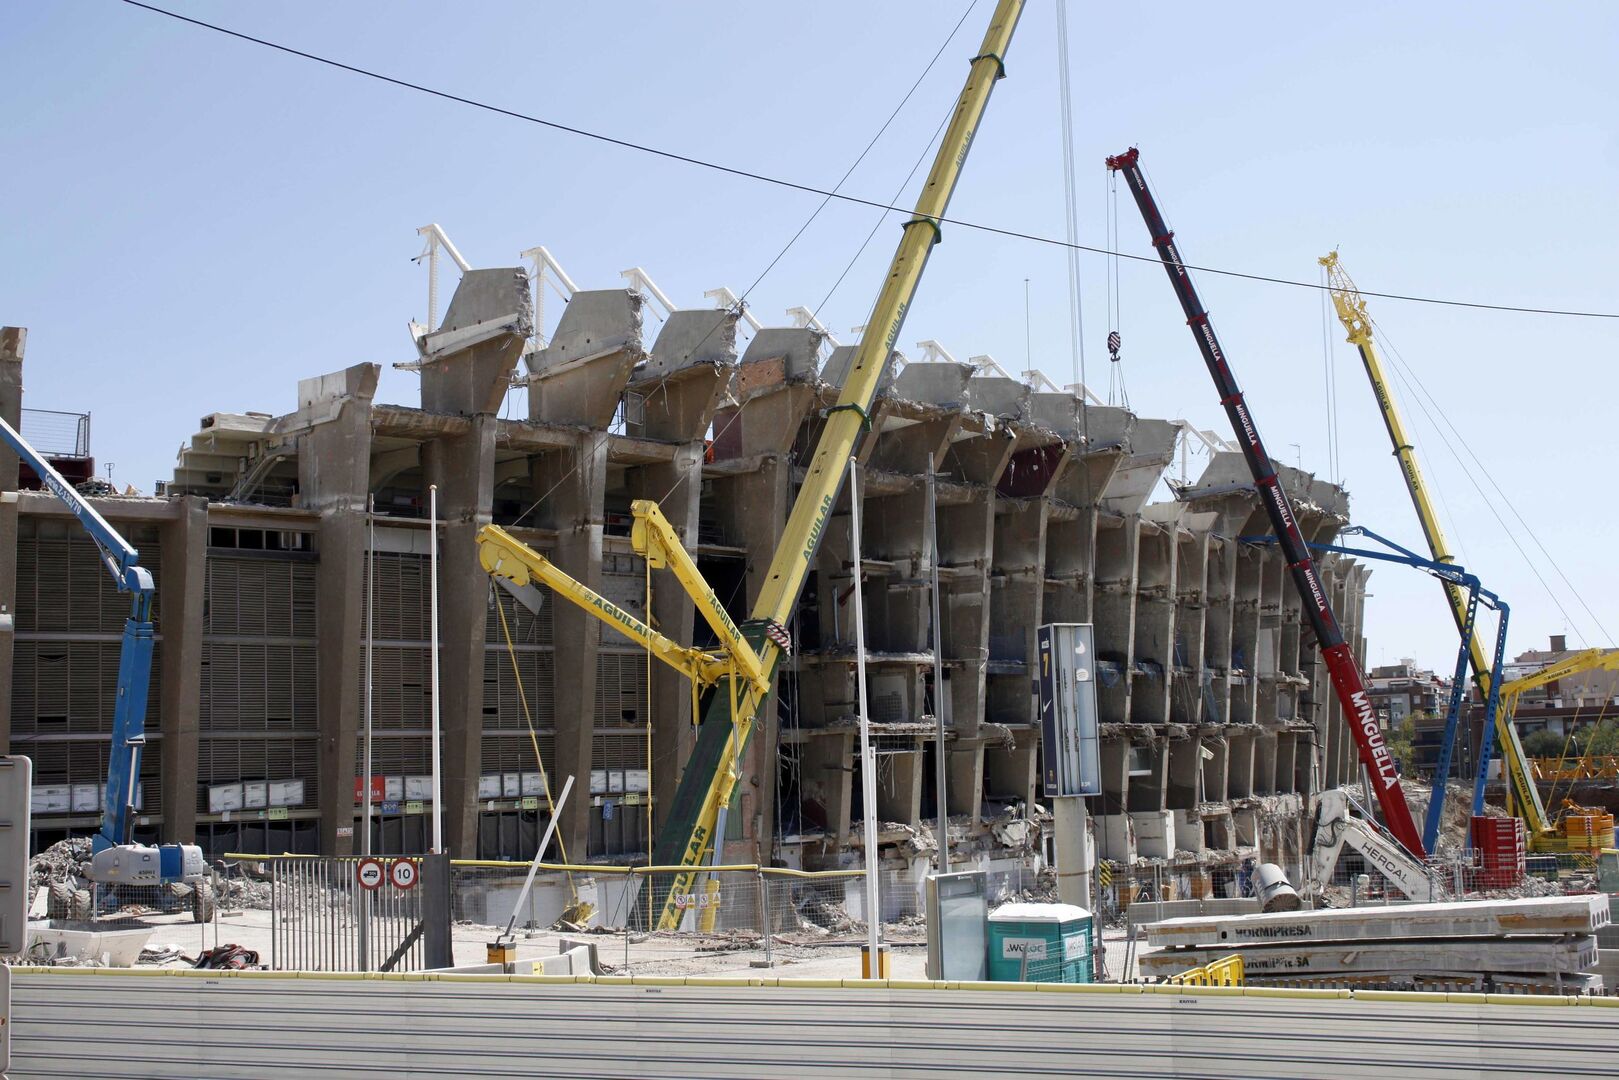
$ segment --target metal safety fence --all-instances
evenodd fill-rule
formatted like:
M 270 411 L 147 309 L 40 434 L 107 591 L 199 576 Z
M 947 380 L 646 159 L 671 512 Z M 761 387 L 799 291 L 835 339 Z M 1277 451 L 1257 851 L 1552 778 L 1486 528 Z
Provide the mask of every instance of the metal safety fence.
M 451 965 L 448 906 L 444 901 L 444 883 L 434 879 L 447 873 L 448 860 L 441 857 L 339 858 L 316 856 L 261 856 L 232 854 L 226 860 L 250 884 L 224 890 L 223 903 L 239 902 L 268 913 L 269 930 L 266 963 L 273 970 L 407 972 Z

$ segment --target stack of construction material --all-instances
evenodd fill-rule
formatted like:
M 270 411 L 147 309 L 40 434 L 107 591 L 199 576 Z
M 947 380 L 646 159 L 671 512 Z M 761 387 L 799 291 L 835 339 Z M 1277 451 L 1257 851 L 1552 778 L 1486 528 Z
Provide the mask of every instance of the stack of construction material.
M 1238 916 L 1172 919 L 1144 927 L 1152 950 L 1139 957 L 1141 973 L 1161 979 L 1236 953 L 1242 957 L 1248 983 L 1534 990 L 1539 991 L 1600 990 L 1601 978 L 1590 974 L 1597 961 L 1596 932 L 1611 922 L 1606 896 L 1586 895 L 1444 903 L 1395 905 Z
M 1476 887 L 1482 889 L 1514 888 L 1526 874 L 1527 843 L 1524 821 L 1515 817 L 1496 817 L 1476 816 L 1471 819 L 1471 837 L 1474 848 L 1479 854 L 1479 867 Z

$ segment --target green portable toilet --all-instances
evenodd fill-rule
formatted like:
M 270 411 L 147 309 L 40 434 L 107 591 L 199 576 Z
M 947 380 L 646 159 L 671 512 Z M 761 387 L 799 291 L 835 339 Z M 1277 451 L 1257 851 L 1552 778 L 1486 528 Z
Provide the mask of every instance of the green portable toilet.
M 1001 906 L 988 916 L 988 973 L 990 981 L 1087 983 L 1091 981 L 1093 917 L 1083 908 L 1068 904 L 1012 902 Z

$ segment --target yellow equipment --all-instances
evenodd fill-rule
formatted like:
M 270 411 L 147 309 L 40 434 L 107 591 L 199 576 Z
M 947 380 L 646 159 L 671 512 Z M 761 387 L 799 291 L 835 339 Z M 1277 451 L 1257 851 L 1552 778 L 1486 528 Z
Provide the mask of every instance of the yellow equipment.
M 722 649 L 708 652 L 679 645 L 567 575 L 498 526 L 487 526 L 479 533 L 480 561 L 489 572 L 520 582 L 538 581 L 643 645 L 706 690 L 697 737 L 656 844 L 653 863 L 686 867 L 656 898 L 658 929 L 678 929 L 682 913 L 674 898 L 689 893 L 713 842 L 720 808 L 731 802 L 742 754 L 780 658 L 789 644 L 786 630 L 841 488 L 847 462 L 862 432 L 870 426 L 869 411 L 931 251 L 942 235 L 940 226 L 995 82 L 1004 75 L 1004 57 L 1024 5 L 1022 0 L 999 0 L 918 200 L 887 273 L 835 405 L 827 409 L 823 428 L 751 617 L 739 628 L 731 622 L 653 503 L 639 503 L 631 543 L 653 565 L 668 565 L 720 638 Z
M 538 582 L 646 647 L 657 657 L 705 689 L 737 673 L 759 692 L 768 692 L 769 681 L 753 648 L 746 642 L 654 503 L 642 500 L 631 504 L 635 520 L 631 546 L 654 567 L 670 566 L 724 645 L 713 652 L 680 645 L 558 568 L 543 555 L 497 525 L 484 526 L 477 535 L 480 563 L 488 574 L 522 585 Z
M 1366 303 L 1333 251 L 1317 261 L 1326 269 L 1331 298 L 1350 342 L 1356 346 L 1375 396 L 1433 560 L 1442 563 L 1454 563 L 1399 412 L 1390 389 L 1373 338 L 1371 321 L 1366 312 Z M 1507 708 L 1503 686 L 1503 698 L 1496 714 L 1496 738 L 1510 786 L 1521 806 L 1530 837 L 1547 831 L 1546 814 Z M 1475 682 L 1483 699 L 1488 699 L 1491 665 L 1483 644 L 1475 630 L 1467 642 Z M 1452 582 L 1442 582 L 1459 633 L 1466 631 L 1468 602 L 1466 591 Z
M 1325 268 L 1330 292 L 1338 316 L 1347 331 L 1347 340 L 1356 346 L 1379 407 L 1434 562 L 1454 563 L 1432 504 L 1412 446 L 1387 381 L 1374 339 L 1365 301 L 1333 251 L 1317 261 Z M 1593 648 L 1517 680 L 1502 682 L 1496 718 L 1496 738 L 1508 783 L 1508 807 L 1516 806 L 1525 821 L 1531 851 L 1571 850 L 1563 823 L 1551 824 L 1512 719 L 1519 697 L 1528 691 L 1582 671 L 1619 667 L 1619 654 Z M 1475 631 L 1467 643 L 1475 682 L 1483 699 L 1489 698 L 1491 668 L 1482 642 Z M 1462 588 L 1449 582 L 1443 583 L 1459 632 L 1465 629 L 1468 597 Z M 1576 824 L 1576 832 L 1586 832 Z
M 1173 985 L 1198 986 L 1243 986 L 1245 977 L 1244 963 L 1240 954 L 1234 954 L 1167 978 L 1166 983 Z

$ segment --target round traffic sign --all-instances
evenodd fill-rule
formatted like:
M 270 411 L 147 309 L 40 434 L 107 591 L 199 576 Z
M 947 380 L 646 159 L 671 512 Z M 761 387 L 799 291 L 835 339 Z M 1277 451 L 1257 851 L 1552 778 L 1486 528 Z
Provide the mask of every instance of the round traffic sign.
M 367 858 L 362 860 L 357 864 L 356 877 L 360 886 L 368 890 L 374 890 L 381 886 L 384 879 L 384 870 L 381 862 L 375 859 Z
M 389 876 L 392 883 L 397 889 L 408 890 L 417 883 L 418 871 L 416 863 L 407 859 L 399 859 L 392 863 L 389 870 Z

